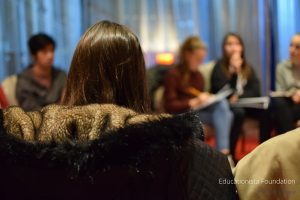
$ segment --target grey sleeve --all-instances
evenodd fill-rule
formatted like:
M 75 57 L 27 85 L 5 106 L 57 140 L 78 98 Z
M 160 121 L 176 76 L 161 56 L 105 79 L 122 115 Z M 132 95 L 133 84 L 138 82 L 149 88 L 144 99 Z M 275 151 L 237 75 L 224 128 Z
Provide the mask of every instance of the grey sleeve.
M 276 91 L 286 91 L 288 89 L 286 84 L 286 80 L 287 74 L 285 73 L 284 66 L 282 64 L 278 64 L 276 68 Z

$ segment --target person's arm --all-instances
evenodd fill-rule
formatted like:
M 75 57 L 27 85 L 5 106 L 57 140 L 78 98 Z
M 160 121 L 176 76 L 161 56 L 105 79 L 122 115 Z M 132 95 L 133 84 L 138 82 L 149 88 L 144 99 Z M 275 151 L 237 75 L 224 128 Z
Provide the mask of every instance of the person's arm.
M 299 104 L 300 104 L 300 90 L 293 87 L 292 88 L 288 85 L 287 84 L 287 80 L 286 82 L 287 77 L 290 78 L 286 73 L 288 72 L 285 69 L 285 63 L 282 64 L 279 64 L 276 69 L 276 91 L 281 91 L 290 93 L 292 95 L 291 98 L 294 103 Z
M 234 77 L 232 80 L 228 80 L 226 76 L 221 67 L 220 62 L 216 62 L 218 63 L 214 66 L 211 77 L 211 93 L 215 94 L 220 90 L 227 84 L 229 83 L 231 87 L 235 87 L 233 85 L 237 83 L 234 83 Z
M 251 73 L 249 78 L 248 79 L 247 83 L 244 88 L 244 93 L 239 97 L 242 98 L 253 97 L 257 97 L 261 96 L 260 87 L 260 82 L 254 70 L 252 69 L 251 68 Z
M 300 160 L 299 149 L 300 139 L 299 130 L 296 129 L 292 131 L 273 138 L 260 145 L 254 150 L 239 161 L 239 162 L 234 170 L 234 174 L 237 184 L 236 184 L 240 200 L 263 200 L 286 199 L 292 200 L 293 199 L 300 199 L 300 187 L 299 183 L 300 179 L 300 174 L 299 170 Z M 281 183 L 275 181 L 289 181 L 289 183 Z M 270 182 L 273 181 L 273 184 Z
M 288 89 L 286 83 L 285 78 L 285 74 L 283 66 L 280 63 L 278 66 L 277 64 L 276 71 L 276 91 L 286 91 Z
M 239 162 L 234 170 L 234 174 L 239 197 L 242 200 L 255 200 L 262 199 L 266 200 L 277 199 L 282 199 L 277 197 L 283 194 L 277 194 L 273 191 L 280 191 L 280 185 L 263 184 L 263 181 L 268 181 L 277 179 L 276 173 L 280 174 L 280 166 L 278 161 L 273 150 L 277 147 L 273 146 L 274 149 L 270 148 L 264 143 L 261 145 L 241 160 Z

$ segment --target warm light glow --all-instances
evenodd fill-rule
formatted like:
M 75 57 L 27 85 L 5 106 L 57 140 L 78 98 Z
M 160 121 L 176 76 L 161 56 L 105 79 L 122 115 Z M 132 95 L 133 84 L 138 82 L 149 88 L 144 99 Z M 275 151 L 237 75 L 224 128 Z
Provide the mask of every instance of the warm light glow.
M 160 65 L 170 65 L 174 64 L 174 54 L 170 53 L 158 53 L 156 56 L 156 63 Z

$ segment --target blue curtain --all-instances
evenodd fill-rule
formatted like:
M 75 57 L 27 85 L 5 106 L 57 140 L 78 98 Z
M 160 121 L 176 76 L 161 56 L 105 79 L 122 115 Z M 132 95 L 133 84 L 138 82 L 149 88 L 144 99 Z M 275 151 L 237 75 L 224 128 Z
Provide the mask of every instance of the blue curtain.
M 299 16 L 300 4 L 299 0 L 0 0 L 0 80 L 8 75 L 18 72 L 28 65 L 30 58 L 27 48 L 27 41 L 30 36 L 38 32 L 44 32 L 54 37 L 57 43 L 55 64 L 63 69 L 68 70 L 73 52 L 80 37 L 84 30 L 97 21 L 107 19 L 127 25 L 137 34 L 141 42 L 145 55 L 147 66 L 154 65 L 154 55 L 159 52 L 176 52 L 180 43 L 189 35 L 199 35 L 207 45 L 209 53 L 206 60 L 217 60 L 221 55 L 221 43 L 224 35 L 230 31 L 239 33 L 245 41 L 247 59 L 254 67 L 262 81 L 262 89 L 265 93 L 273 86 L 276 63 L 288 57 L 289 40 L 293 34 L 300 31 Z
M 81 13 L 82 15 L 81 0 L 33 0 L 0 0 L 1 4 L 0 9 L 0 66 L 1 64 L 0 76 L 1 80 L 6 76 L 18 72 L 27 66 L 31 60 L 27 45 L 27 41 L 30 36 L 39 32 L 43 32 L 52 36 L 57 43 L 57 47 L 55 60 L 55 64 L 62 69 L 67 69 L 71 59 L 73 52 L 82 32 Z
M 277 18 L 277 19 L 274 23 L 274 31 L 276 34 L 275 42 L 277 51 L 276 53 L 277 55 L 276 59 L 278 60 L 282 60 L 287 58 L 288 56 L 288 49 L 291 37 L 295 34 L 295 33 L 300 32 L 300 26 L 299 22 L 300 16 L 300 4 L 299 0 L 280 0 L 275 2 L 278 4 L 273 5 L 274 7 L 274 14 Z

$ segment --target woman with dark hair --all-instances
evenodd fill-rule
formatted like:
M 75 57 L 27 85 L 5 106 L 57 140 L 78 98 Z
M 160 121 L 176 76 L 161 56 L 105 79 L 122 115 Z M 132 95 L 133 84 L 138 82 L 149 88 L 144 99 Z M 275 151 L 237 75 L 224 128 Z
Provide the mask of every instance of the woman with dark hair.
M 164 106 L 167 112 L 172 113 L 180 113 L 185 112 L 191 109 L 196 109 L 209 101 L 210 94 L 203 92 L 204 88 L 204 81 L 202 75 L 198 70 L 198 66 L 203 60 L 206 53 L 206 48 L 201 40 L 196 36 L 191 36 L 185 40 L 181 46 L 179 56 L 179 62 L 174 69 L 171 70 L 167 75 L 165 79 Z M 197 112 L 202 122 L 206 124 L 212 124 L 216 132 L 216 141 L 218 150 L 225 154 L 229 154 L 229 136 L 232 119 L 232 114 L 229 108 L 229 106 L 226 100 L 223 100 L 198 111 Z
M 260 97 L 260 84 L 256 74 L 254 70 L 247 60 L 245 56 L 245 50 L 244 44 L 242 38 L 238 34 L 232 33 L 228 33 L 223 40 L 222 47 L 223 53 L 222 58 L 218 61 L 214 67 L 211 78 L 211 92 L 216 93 L 223 88 L 227 84 L 235 91 L 233 95 L 229 98 L 229 101 L 232 105 L 237 102 L 239 98 L 256 97 Z M 231 130 L 230 139 L 230 151 L 235 159 L 235 149 L 236 145 L 239 135 L 242 130 L 242 126 L 246 116 L 252 117 L 258 119 L 260 122 L 260 141 L 262 142 L 266 140 L 270 137 L 270 131 L 268 115 L 268 111 L 262 109 L 248 108 L 243 108 L 231 106 L 231 110 L 233 111 L 234 117 L 233 125 Z
M 82 105 L 94 103 L 112 103 L 132 109 L 138 112 L 145 112 L 149 111 L 148 98 L 145 75 L 146 71 L 142 50 L 136 37 L 130 30 L 125 27 L 118 25 L 113 25 L 107 22 L 92 26 L 83 36 L 79 42 L 75 51 L 68 76 L 65 91 L 62 102 L 63 105 Z
M 3 120 L 0 136 L 0 199 L 7 199 L 145 199 L 235 199 L 235 188 L 230 168 L 226 157 L 210 148 L 199 139 L 203 137 L 202 127 L 197 116 L 192 113 L 174 116 L 166 114 L 156 115 L 147 114 L 148 106 L 148 99 L 145 87 L 145 67 L 142 51 L 137 37 L 126 27 L 109 21 L 103 21 L 96 24 L 87 30 L 79 42 L 73 58 L 62 103 L 64 105 L 52 105 L 44 108 L 38 112 L 24 112 L 20 107 L 13 107 L 2 111 L 0 116 Z

